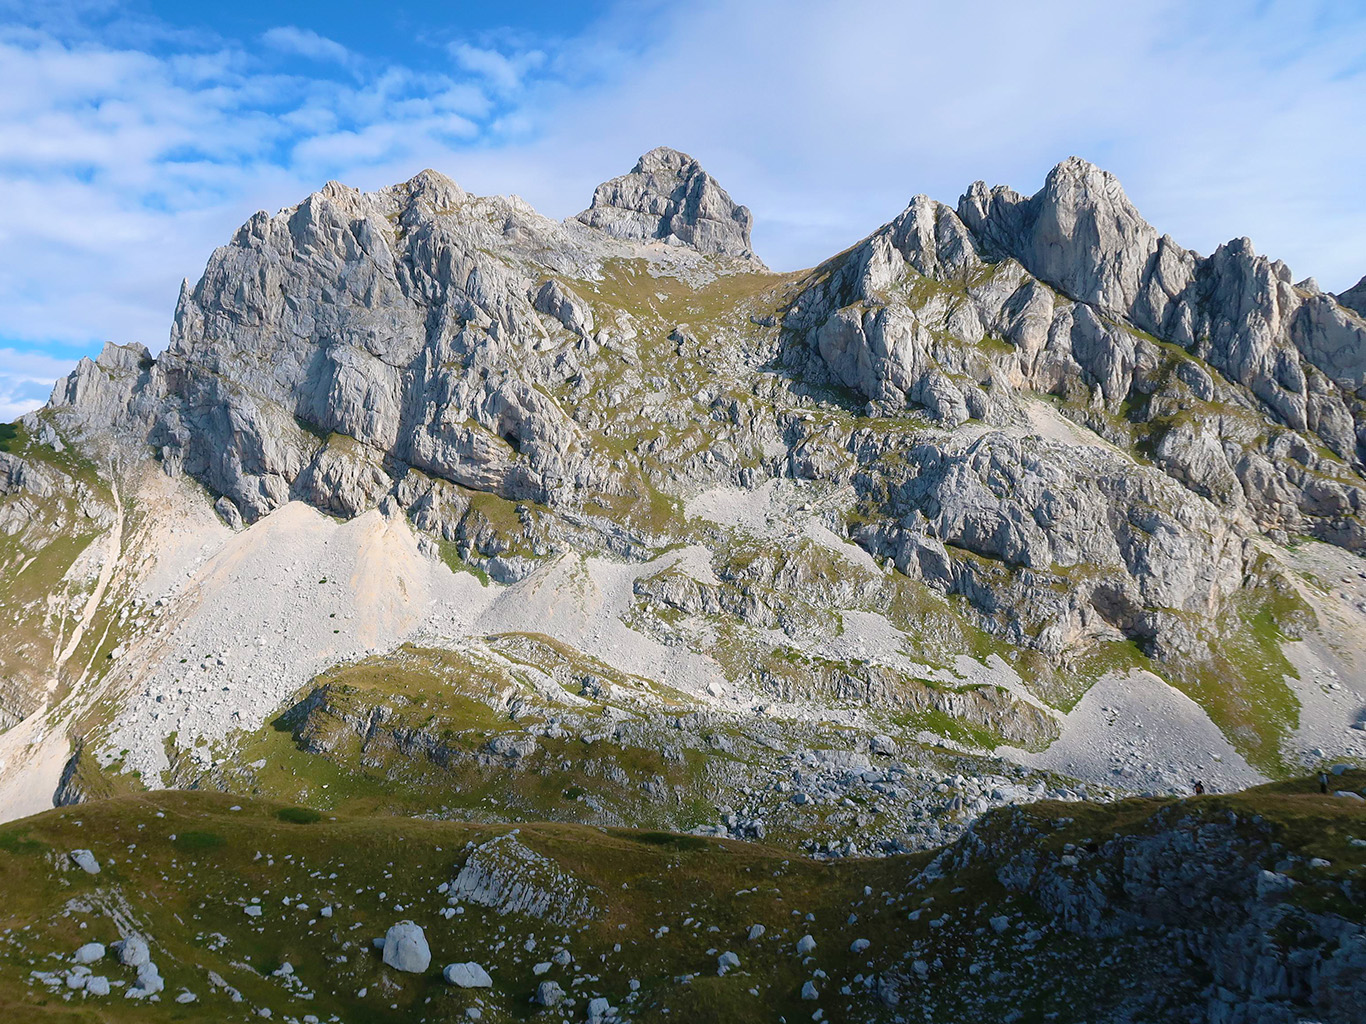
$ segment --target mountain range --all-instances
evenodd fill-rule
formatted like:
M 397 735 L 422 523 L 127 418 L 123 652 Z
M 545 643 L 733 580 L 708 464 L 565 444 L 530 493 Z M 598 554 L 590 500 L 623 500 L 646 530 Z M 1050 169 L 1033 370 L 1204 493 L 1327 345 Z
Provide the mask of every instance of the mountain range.
M 168 815 L 187 823 L 151 848 L 162 879 L 202 847 L 237 886 L 267 887 L 244 842 L 315 856 L 289 829 L 312 828 L 336 860 L 353 829 L 377 850 L 468 845 L 424 927 L 431 933 L 478 905 L 480 964 L 493 992 L 456 1006 L 443 982 L 418 990 L 349 951 L 308 968 L 355 974 L 345 992 L 307 983 L 340 1019 L 412 1019 L 432 991 L 444 1018 L 522 1019 L 536 986 L 493 953 L 505 926 L 529 955 L 543 933 L 647 915 L 623 890 L 688 863 L 701 876 L 804 871 L 797 905 L 825 908 L 781 942 L 816 944 L 754 970 L 796 1020 L 996 1019 L 1351 1021 L 1366 990 L 1366 806 L 1366 683 L 1366 280 L 1335 297 L 1238 238 L 1202 256 L 1148 225 L 1112 175 L 1077 157 L 1059 163 L 1032 197 L 977 181 L 951 206 L 920 195 L 866 239 L 808 271 L 771 272 L 751 249 L 752 217 L 691 156 L 661 147 L 597 189 L 583 213 L 555 222 L 515 197 L 476 197 L 434 170 L 370 194 L 331 182 L 296 206 L 251 217 L 181 292 L 165 350 L 110 344 L 56 385 L 47 406 L 0 430 L 0 599 L 11 637 L 0 649 L 0 814 L 0 851 L 33 886 L 33 914 L 54 914 L 71 878 L 96 892 L 77 897 L 119 940 L 163 934 L 161 969 L 228 1015 L 300 998 L 295 971 L 315 941 L 230 905 L 241 951 L 202 963 L 203 934 L 147 905 L 147 867 L 127 857 L 119 896 L 65 853 L 77 814 L 99 862 Z M 660 893 L 654 939 L 714 921 L 735 964 L 684 945 L 607 983 L 575 967 L 549 1012 L 591 1019 L 769 1019 L 736 934 L 781 930 L 776 902 L 750 922 L 718 888 L 706 916 Z M 38 969 L 1 992 L 74 1006 L 66 974 Z M 1076 992 L 1037 977 L 1086 950 Z M 17 931 L 0 948 L 0 963 L 37 962 Z M 844 915 L 837 966 L 814 950 Z M 1105 983 L 1117 963 L 1145 984 Z

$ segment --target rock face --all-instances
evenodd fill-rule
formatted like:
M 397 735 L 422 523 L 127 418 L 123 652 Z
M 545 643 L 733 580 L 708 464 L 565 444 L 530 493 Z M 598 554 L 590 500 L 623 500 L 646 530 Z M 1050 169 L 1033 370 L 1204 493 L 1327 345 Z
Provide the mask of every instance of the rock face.
M 908 886 L 912 891 L 990 861 L 995 879 L 1010 894 L 1029 894 L 1058 930 L 1096 948 L 1125 935 L 1137 944 L 1133 955 L 1152 971 L 1149 1019 L 1199 1019 L 1226 1023 L 1356 1019 L 1360 1000 L 1366 993 L 1366 929 L 1346 910 L 1354 901 L 1310 876 L 1302 881 L 1258 866 L 1279 856 L 1285 865 L 1306 860 L 1279 847 L 1257 818 L 1225 813 L 1181 816 L 1147 834 L 1125 835 L 1080 847 L 1068 844 L 1065 852 L 1043 848 L 1046 834 L 1007 814 L 997 819 L 996 828 L 977 829 L 943 852 Z M 1003 937 L 1002 960 L 1023 958 L 1041 933 L 1011 929 L 1011 917 L 991 917 L 992 930 Z M 1323 894 L 1317 904 L 1294 896 L 1301 886 Z M 1162 936 L 1151 957 L 1142 955 L 1146 935 Z M 1198 962 L 1200 982 L 1193 982 L 1192 961 Z M 1161 1005 L 1189 1002 L 1181 1011 Z
M 914 409 L 944 431 L 972 424 L 1014 435 L 1035 425 L 1030 395 L 1052 395 L 1064 414 L 1157 468 L 1100 454 L 988 436 L 966 448 L 934 437 L 917 438 L 912 449 L 876 430 L 850 440 L 862 470 L 853 481 L 875 495 L 888 520 L 861 530 L 865 546 L 986 610 L 1009 608 L 1012 632 L 1027 618 L 1055 623 L 1033 632 L 1040 649 L 1056 651 L 1107 622 L 1156 651 L 1190 649 L 1189 636 L 1175 619 L 1162 624 L 1154 599 L 1207 616 L 1244 584 L 1248 566 L 1236 523 L 1250 521 L 1277 540 L 1302 533 L 1358 551 L 1366 549 L 1366 490 L 1362 487 L 1366 321 L 1313 286 L 1296 287 L 1286 266 L 1256 255 L 1247 239 L 1231 241 L 1206 258 L 1185 250 L 1144 222 L 1113 176 L 1074 157 L 1057 166 L 1034 197 L 976 183 L 953 208 L 918 195 L 897 219 L 818 271 L 810 287 L 792 303 L 785 322 L 802 340 L 789 348 L 788 362 L 867 396 L 875 413 Z M 1035 587 L 984 583 L 978 564 L 951 557 L 944 544 L 1011 567 L 1097 565 L 1101 575 L 1070 591 L 1065 610 Z M 1105 554 L 1063 522 L 1108 532 Z M 1178 584 L 1198 549 L 1204 578 Z M 1166 525 L 1150 518 L 1144 507 L 1161 508 Z M 1079 460 L 1086 482 L 1070 473 Z
M 524 845 L 513 832 L 487 841 L 474 848 L 449 888 L 450 900 L 454 904 L 463 900 L 492 908 L 503 914 L 518 913 L 563 923 L 582 920 L 595 915 L 590 892 L 546 857 Z
M 702 252 L 754 259 L 749 240 L 753 217 L 745 206 L 736 206 L 722 187 L 690 156 L 666 147 L 659 147 L 642 156 L 630 173 L 601 184 L 595 192 L 591 207 L 578 215 L 578 221 L 619 238 L 637 241 L 661 240 L 673 245 L 690 245 Z
M 988 433 L 964 450 L 946 452 L 932 444 L 905 453 L 909 471 L 897 483 L 892 509 L 900 526 L 863 539 L 889 553 L 903 572 L 955 593 L 984 594 L 1002 586 L 977 560 L 950 558 L 948 548 L 970 551 L 1021 571 L 1016 590 L 992 595 L 1016 622 L 1019 637 L 1031 631 L 1028 617 L 1049 623 L 1036 635 L 1039 648 L 1054 655 L 1076 645 L 1080 636 L 1107 633 L 1180 647 L 1184 639 L 1184 615 L 1213 616 L 1224 600 L 1241 587 L 1254 559 L 1252 548 L 1209 503 L 1198 500 L 1160 472 L 1140 469 L 1097 448 L 1080 451 L 1054 442 Z M 1066 578 L 1076 571 L 1075 585 L 1047 589 L 1022 582 L 1024 576 Z

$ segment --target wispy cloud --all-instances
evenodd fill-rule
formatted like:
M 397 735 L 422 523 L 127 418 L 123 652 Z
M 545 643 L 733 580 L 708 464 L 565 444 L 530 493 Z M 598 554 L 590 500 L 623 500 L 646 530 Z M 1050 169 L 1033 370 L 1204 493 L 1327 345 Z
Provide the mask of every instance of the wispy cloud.
M 506 54 L 495 49 L 478 47 L 462 42 L 450 44 L 450 51 L 458 66 L 464 70 L 479 75 L 493 88 L 503 94 L 514 93 L 522 87 L 525 78 L 529 73 L 542 67 L 546 62 L 546 55 L 542 50 L 534 49 Z
M 310 60 L 335 63 L 346 67 L 355 62 L 356 57 L 347 47 L 312 30 L 291 26 L 276 26 L 264 32 L 261 38 L 266 45 L 284 53 L 293 54 Z

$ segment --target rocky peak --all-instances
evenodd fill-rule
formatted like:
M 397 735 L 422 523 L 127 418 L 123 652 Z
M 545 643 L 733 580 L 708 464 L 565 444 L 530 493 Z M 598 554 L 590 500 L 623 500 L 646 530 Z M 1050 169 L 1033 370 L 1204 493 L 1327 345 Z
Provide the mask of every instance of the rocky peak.
M 1058 288 L 1070 297 L 1134 319 L 1141 326 L 1152 331 L 1162 324 L 1170 297 L 1184 289 L 1193 271 L 1194 257 L 1166 236 L 1160 237 L 1135 208 L 1115 176 L 1078 157 L 1070 157 L 1053 168 L 1040 191 L 1028 199 L 1002 186 L 989 190 L 983 182 L 976 182 L 959 201 L 958 214 L 995 257 L 1014 256 L 1034 275 Z
M 591 206 L 575 219 L 618 238 L 633 241 L 661 240 L 670 244 L 689 245 L 704 253 L 727 255 L 757 261 L 750 244 L 752 216 L 748 208 L 735 204 L 715 179 L 708 175 L 693 157 L 666 147 L 659 147 L 643 155 L 628 174 L 611 179 L 596 188 Z
M 1366 275 L 1355 284 L 1347 290 L 1335 296 L 1337 303 L 1366 318 Z

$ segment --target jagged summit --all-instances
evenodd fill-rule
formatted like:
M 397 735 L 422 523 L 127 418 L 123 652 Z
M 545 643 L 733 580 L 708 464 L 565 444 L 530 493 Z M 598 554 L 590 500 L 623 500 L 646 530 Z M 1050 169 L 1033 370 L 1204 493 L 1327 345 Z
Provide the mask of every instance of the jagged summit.
M 1132 204 L 1116 176 L 1081 158 L 1072 156 L 1052 168 L 1041 190 L 1028 198 L 1002 185 L 989 190 L 984 182 L 976 181 L 958 202 L 958 215 L 979 239 L 988 255 L 1016 257 L 1028 270 L 1079 301 L 1127 312 L 1134 309 L 1152 277 L 1155 254 L 1159 274 L 1176 272 L 1191 263 L 1193 256 L 1166 237 L 1161 238 Z M 1148 330 L 1160 310 L 1139 317 Z
M 751 249 L 750 234 L 753 219 L 747 207 L 736 205 L 722 187 L 691 156 L 667 147 L 658 147 L 640 157 L 630 173 L 609 180 L 596 188 L 591 206 L 577 216 L 576 220 L 619 238 L 638 241 L 660 240 L 693 246 L 700 251 L 757 260 Z

